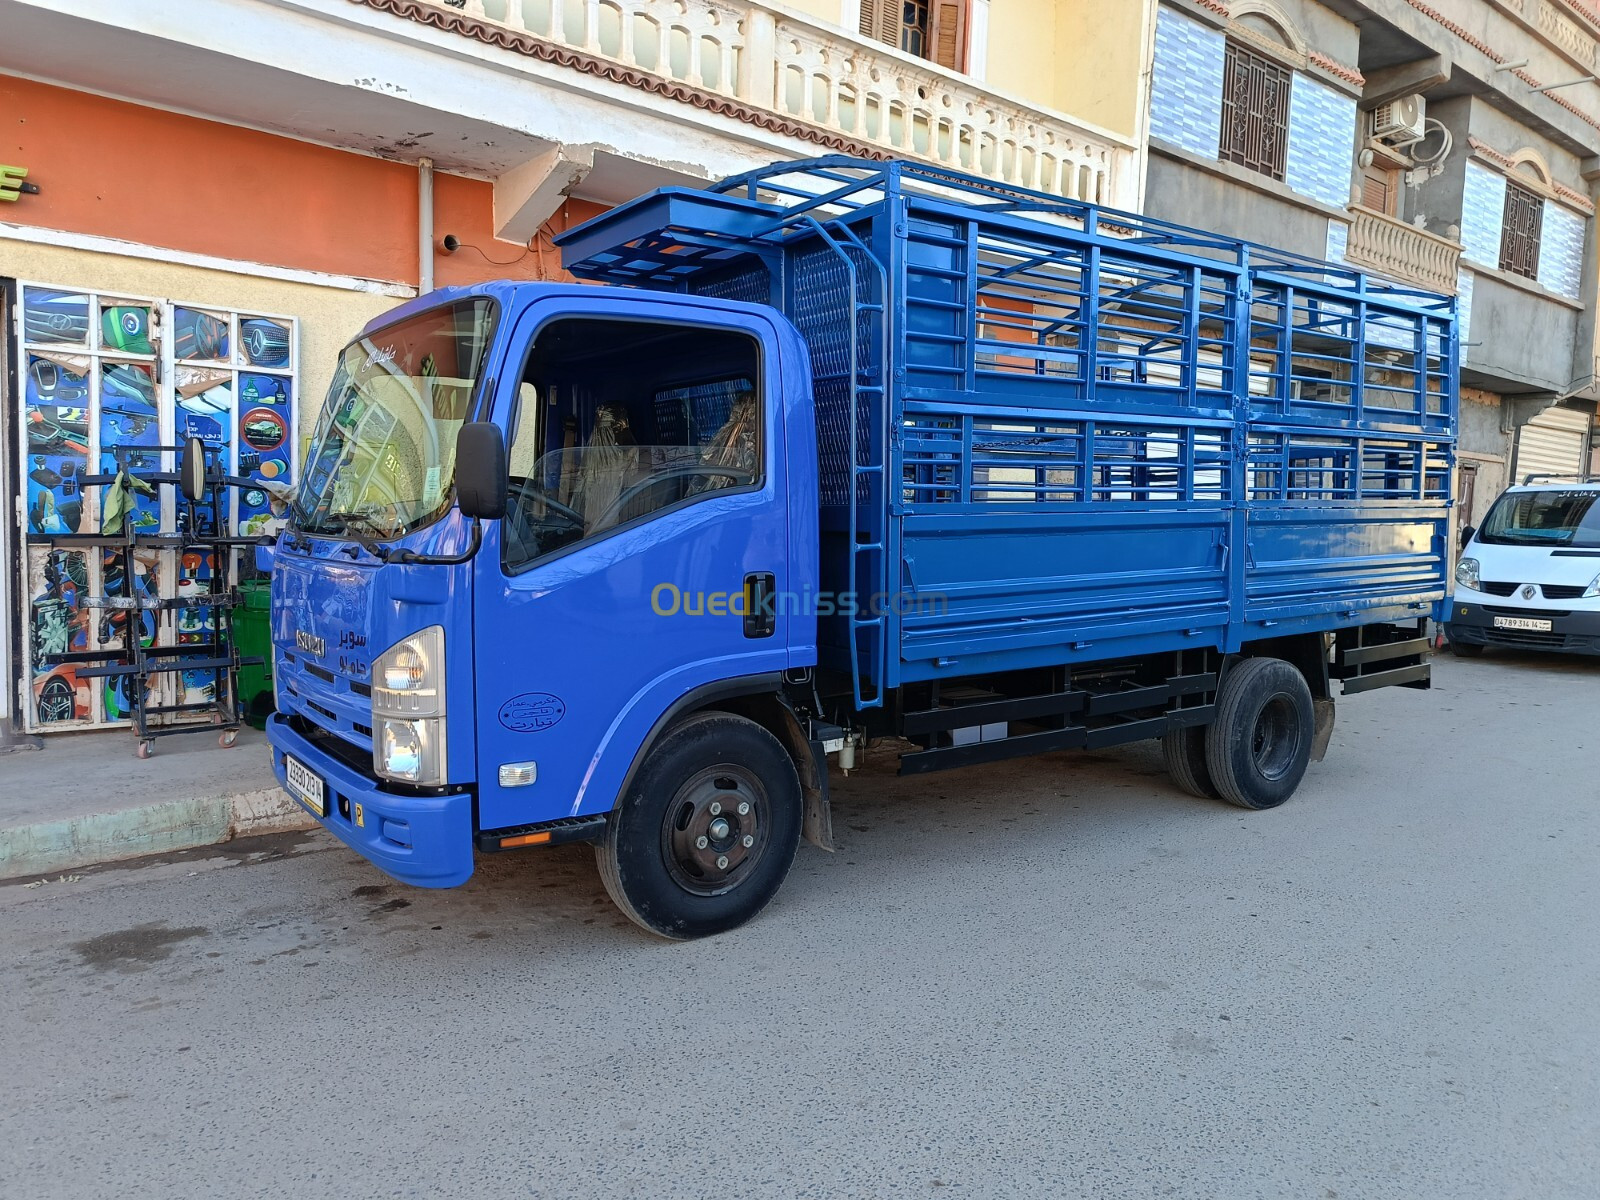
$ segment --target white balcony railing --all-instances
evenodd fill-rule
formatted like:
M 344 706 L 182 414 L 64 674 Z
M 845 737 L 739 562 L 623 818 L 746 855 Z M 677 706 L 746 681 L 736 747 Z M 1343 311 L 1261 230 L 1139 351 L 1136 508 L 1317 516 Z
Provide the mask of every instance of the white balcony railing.
M 1400 281 L 1445 294 L 1455 294 L 1458 284 L 1457 268 L 1462 251 L 1460 244 L 1364 206 L 1352 205 L 1349 210 L 1352 216 L 1345 256 L 1351 265 L 1373 269 Z
M 836 136 L 880 154 L 912 158 L 1073 199 L 1132 208 L 1137 202 L 1134 148 L 899 51 L 752 0 L 424 0 L 434 5 L 689 86 Z

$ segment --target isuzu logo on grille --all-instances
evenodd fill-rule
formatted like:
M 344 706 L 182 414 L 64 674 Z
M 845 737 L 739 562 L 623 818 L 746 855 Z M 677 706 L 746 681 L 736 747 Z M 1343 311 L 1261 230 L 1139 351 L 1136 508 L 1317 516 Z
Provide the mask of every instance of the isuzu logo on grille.
M 295 638 L 297 647 L 301 650 L 320 658 L 325 654 L 325 640 L 321 637 L 312 635 L 304 631 L 296 631 Z

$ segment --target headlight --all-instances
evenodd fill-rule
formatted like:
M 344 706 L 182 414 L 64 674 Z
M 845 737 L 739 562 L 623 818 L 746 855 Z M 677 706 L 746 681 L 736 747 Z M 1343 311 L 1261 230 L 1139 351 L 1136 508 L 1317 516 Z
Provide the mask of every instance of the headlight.
M 373 744 L 374 770 L 382 777 L 423 785 L 441 785 L 446 779 L 445 737 L 444 634 L 442 626 L 432 626 L 408 637 L 386 650 L 373 664 L 372 678 Z
M 400 641 L 379 656 L 373 667 L 372 700 L 374 715 L 421 716 L 442 716 L 445 712 L 442 684 L 443 670 L 444 632 L 442 626 L 431 626 Z
M 376 758 L 381 773 L 388 777 L 414 783 L 442 782 L 443 744 L 444 728 L 438 720 L 400 720 L 380 717 L 377 721 Z
M 1595 578 L 1583 593 L 1583 598 L 1595 598 L 1600 597 L 1600 575 Z
M 1480 565 L 1477 559 L 1468 557 L 1459 560 L 1455 570 L 1455 578 L 1457 585 L 1473 591 L 1481 590 L 1480 579 Z

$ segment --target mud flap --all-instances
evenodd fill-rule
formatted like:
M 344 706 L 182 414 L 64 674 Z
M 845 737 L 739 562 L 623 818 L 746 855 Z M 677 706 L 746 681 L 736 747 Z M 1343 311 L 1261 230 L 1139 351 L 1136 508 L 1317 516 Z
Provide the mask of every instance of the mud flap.
M 804 811 L 802 835 L 806 841 L 830 853 L 836 850 L 832 837 L 830 801 L 828 787 L 827 758 L 821 741 L 810 741 L 808 745 L 811 771 L 800 771 L 805 806 Z
M 827 758 L 821 741 L 808 739 L 798 719 L 789 707 L 784 704 L 778 732 L 796 767 L 802 790 L 804 808 L 802 834 L 804 840 L 830 853 L 836 850 L 832 837 Z
M 1327 751 L 1335 725 L 1335 700 L 1329 699 L 1313 699 L 1314 719 L 1314 736 L 1311 751 L 1311 761 L 1316 762 L 1322 761 Z

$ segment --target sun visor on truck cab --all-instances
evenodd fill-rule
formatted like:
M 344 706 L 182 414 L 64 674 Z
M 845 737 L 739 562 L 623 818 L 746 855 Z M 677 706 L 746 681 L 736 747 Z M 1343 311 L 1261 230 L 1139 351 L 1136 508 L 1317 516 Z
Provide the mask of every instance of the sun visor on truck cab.
M 751 253 L 751 242 L 770 233 L 783 221 L 784 209 L 749 199 L 682 188 L 656 190 L 593 218 L 552 239 L 561 250 L 563 269 L 580 278 L 603 282 L 654 287 L 675 286 L 688 277 L 710 269 L 721 268 Z

